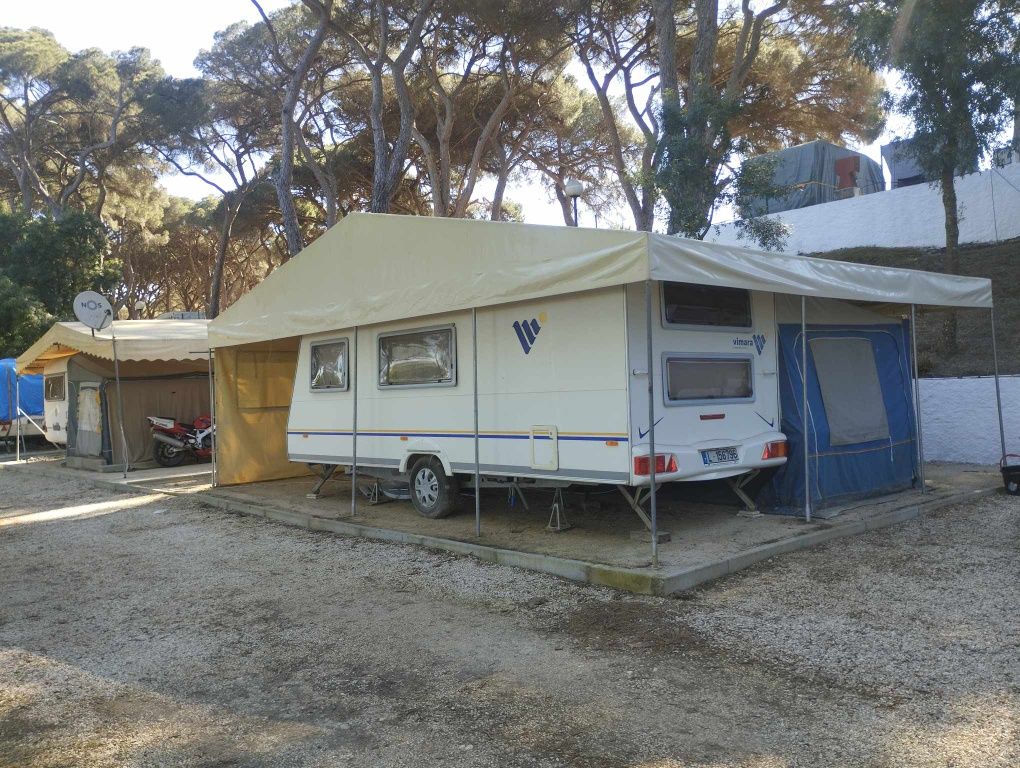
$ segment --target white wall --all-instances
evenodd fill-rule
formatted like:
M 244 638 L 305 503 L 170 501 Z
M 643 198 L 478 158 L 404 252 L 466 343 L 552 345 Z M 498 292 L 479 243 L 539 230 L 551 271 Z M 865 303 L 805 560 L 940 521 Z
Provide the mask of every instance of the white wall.
M 771 216 L 785 221 L 791 229 L 785 250 L 796 253 L 813 253 L 860 246 L 898 247 L 945 247 L 944 215 L 940 190 L 927 184 L 922 184 L 779 213 Z M 963 243 L 990 242 L 1020 237 L 1020 163 L 957 178 L 956 187 L 961 215 L 960 238 Z M 723 224 L 718 233 L 713 230 L 705 240 L 754 248 L 752 242 L 737 240 L 737 229 L 731 224 Z
M 926 460 L 983 464 L 997 464 L 1001 454 L 993 377 L 921 379 L 921 397 L 923 444 Z M 1020 453 L 1020 376 L 1000 376 L 1007 452 Z

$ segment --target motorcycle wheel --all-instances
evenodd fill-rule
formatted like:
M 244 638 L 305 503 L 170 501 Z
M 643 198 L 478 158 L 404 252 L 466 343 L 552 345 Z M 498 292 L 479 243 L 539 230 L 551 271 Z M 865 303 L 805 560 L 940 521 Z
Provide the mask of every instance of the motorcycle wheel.
M 183 450 L 179 450 L 170 445 L 157 440 L 158 441 L 154 441 L 153 458 L 160 465 L 166 467 L 175 467 L 180 465 L 183 461 L 185 457 Z

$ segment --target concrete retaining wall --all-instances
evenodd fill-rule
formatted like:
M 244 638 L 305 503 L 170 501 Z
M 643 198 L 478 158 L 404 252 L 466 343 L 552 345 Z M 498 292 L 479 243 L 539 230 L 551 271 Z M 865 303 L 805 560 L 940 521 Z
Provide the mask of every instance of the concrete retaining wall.
M 983 464 L 996 464 L 1000 457 L 1000 445 L 993 377 L 969 377 L 965 378 L 934 378 L 920 380 L 923 441 L 926 460 Z M 1011 375 L 1000 378 L 1005 426 L 1007 452 L 1020 453 L 1020 376 Z
M 944 215 L 940 191 L 933 186 L 922 184 L 779 213 L 772 216 L 785 222 L 791 230 L 785 250 L 797 253 L 815 253 L 860 246 L 899 247 L 945 247 Z M 1020 237 L 1020 162 L 1006 166 L 957 178 L 956 183 L 961 218 L 959 239 L 964 243 L 984 243 Z M 754 247 L 750 242 L 737 240 L 737 229 L 731 224 L 723 224 L 717 234 L 714 230 L 705 238 L 709 241 Z

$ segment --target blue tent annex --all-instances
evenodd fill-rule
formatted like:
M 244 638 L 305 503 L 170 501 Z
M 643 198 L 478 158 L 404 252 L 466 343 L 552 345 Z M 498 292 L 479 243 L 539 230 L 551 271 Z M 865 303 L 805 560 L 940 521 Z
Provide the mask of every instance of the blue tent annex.
M 917 448 L 914 438 L 914 410 L 908 323 L 807 325 L 807 401 L 811 507 L 820 510 L 861 498 L 912 488 L 917 478 Z M 790 451 L 788 461 L 761 490 L 758 500 L 763 508 L 784 514 L 802 514 L 805 500 L 805 435 L 801 369 L 804 340 L 800 323 L 779 323 L 779 383 L 783 432 L 788 436 Z
M 15 360 L 12 358 L 0 359 L 0 370 L 4 379 L 0 394 L 0 423 L 10 423 L 14 420 L 18 407 L 19 397 L 21 410 L 32 418 L 41 419 L 44 411 L 43 390 L 43 375 L 21 375 L 19 385 L 15 367 Z

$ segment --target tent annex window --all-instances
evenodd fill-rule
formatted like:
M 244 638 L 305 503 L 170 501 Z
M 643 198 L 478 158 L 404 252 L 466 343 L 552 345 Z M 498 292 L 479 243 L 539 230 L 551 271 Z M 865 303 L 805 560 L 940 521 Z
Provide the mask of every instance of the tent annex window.
M 342 391 L 348 389 L 347 374 L 347 356 L 348 342 L 346 338 L 311 343 L 310 348 L 310 390 L 315 391 Z
M 455 326 L 449 325 L 383 334 L 378 336 L 378 382 L 380 387 L 425 386 L 456 386 L 456 351 Z
M 752 323 L 750 292 L 744 289 L 674 282 L 662 282 L 662 321 L 666 327 L 704 327 L 732 329 L 751 329 Z
M 889 440 L 890 430 L 873 345 L 869 338 L 811 338 L 809 345 L 819 383 L 829 431 L 829 442 L 831 446 L 852 445 L 879 440 Z
M 746 356 L 697 356 L 666 353 L 663 357 L 665 399 L 667 405 L 685 405 L 709 403 L 750 401 L 754 399 L 753 378 L 753 360 Z
M 57 374 L 51 375 L 45 377 L 45 385 L 44 389 L 46 401 L 64 401 L 66 396 L 65 391 L 65 374 Z

